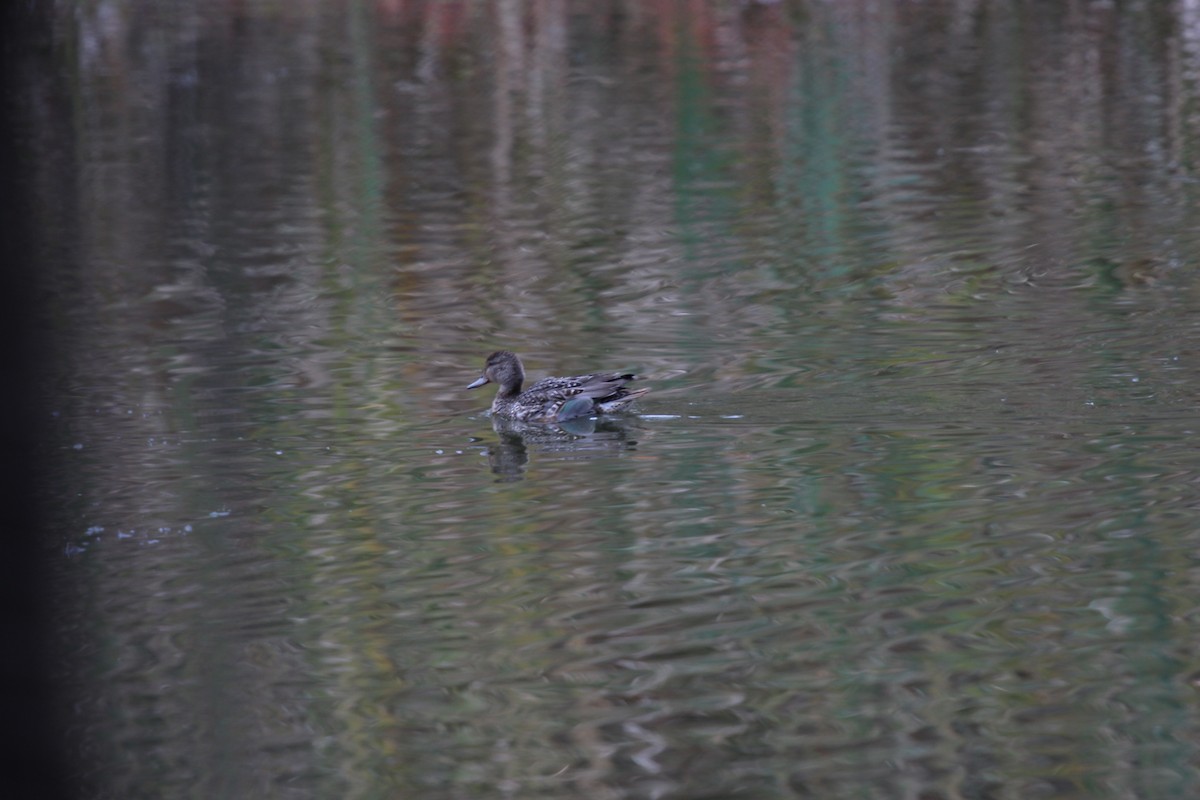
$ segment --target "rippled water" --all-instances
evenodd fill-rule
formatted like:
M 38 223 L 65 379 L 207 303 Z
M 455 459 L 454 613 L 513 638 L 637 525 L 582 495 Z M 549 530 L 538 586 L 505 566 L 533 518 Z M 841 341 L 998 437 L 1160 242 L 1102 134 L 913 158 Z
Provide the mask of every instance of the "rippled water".
M 57 617 L 73 765 L 88 797 L 1166 798 L 1197 792 L 1200 511 L 1197 136 L 1200 17 L 1191 6 L 858 3 L 550 3 L 243 4 L 231 9 L 151 2 L 60 5 L 37 96 L 47 322 L 57 334 L 62 359 L 48 380 Z M 633 415 L 564 427 L 507 425 L 486 415 L 491 388 L 466 393 L 489 351 L 518 350 L 532 377 L 602 368 L 636 369 L 651 390 Z

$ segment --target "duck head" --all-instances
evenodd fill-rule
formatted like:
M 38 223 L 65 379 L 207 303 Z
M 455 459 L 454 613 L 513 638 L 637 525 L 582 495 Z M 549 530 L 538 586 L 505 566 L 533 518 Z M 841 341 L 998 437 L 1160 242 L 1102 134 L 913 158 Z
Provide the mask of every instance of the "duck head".
M 510 396 L 518 394 L 525 379 L 525 375 L 522 363 L 516 354 L 508 351 L 497 351 L 488 356 L 482 375 L 468 386 L 467 389 L 474 389 L 489 383 L 497 383 L 500 387 L 500 395 L 505 396 Z

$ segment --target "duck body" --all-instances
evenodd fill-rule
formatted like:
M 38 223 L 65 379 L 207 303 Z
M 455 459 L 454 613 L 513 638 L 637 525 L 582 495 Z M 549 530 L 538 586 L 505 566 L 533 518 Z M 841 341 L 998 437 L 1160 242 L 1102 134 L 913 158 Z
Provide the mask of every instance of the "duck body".
M 649 389 L 631 390 L 624 385 L 637 378 L 633 373 L 601 372 L 568 377 L 550 377 L 537 381 L 522 392 L 525 375 L 523 366 L 518 356 L 510 351 L 496 351 L 488 357 L 482 375 L 466 388 L 472 389 L 494 382 L 500 386 L 491 406 L 491 414 L 517 420 L 535 422 L 560 422 L 598 414 L 611 414 L 622 410 L 639 397 L 647 393 Z

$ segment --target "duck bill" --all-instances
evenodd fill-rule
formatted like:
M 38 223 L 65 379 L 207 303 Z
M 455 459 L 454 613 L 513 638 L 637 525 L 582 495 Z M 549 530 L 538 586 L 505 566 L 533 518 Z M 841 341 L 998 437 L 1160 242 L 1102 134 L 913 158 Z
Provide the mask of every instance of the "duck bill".
M 468 390 L 477 388 L 489 383 L 489 378 L 485 375 L 480 377 L 466 387 Z

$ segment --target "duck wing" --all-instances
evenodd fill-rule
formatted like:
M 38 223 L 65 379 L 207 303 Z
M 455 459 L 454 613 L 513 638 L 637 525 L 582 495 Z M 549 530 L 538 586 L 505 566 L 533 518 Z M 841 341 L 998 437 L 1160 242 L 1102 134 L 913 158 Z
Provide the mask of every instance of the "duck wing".
M 627 392 L 624 388 L 625 383 L 636 379 L 636 375 L 630 373 L 605 372 L 568 377 L 552 377 L 539 380 L 522 394 L 564 400 L 580 396 L 600 400 L 620 395 Z
M 592 414 L 594 410 L 616 410 L 625 403 L 613 403 L 627 397 L 631 400 L 646 391 L 631 392 L 624 384 L 637 378 L 633 373 L 605 372 L 568 377 L 555 377 L 542 379 L 534 384 L 517 398 L 518 403 L 530 405 L 542 405 L 546 415 L 562 421 Z

